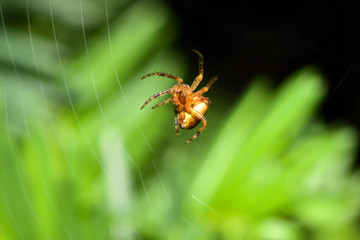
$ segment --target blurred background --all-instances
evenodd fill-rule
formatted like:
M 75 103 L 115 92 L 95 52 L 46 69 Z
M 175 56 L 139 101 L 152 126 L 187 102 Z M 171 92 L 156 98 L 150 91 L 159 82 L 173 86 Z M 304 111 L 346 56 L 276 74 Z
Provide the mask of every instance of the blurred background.
M 266 240 L 337 239 L 360 239 L 360 206 L 358 132 L 360 126 L 359 63 L 359 3 L 335 1 L 318 2 L 294 1 L 242 1 L 237 3 L 197 1 L 65 0 L 0 0 L 0 239 L 252 239 Z M 206 94 L 212 102 L 207 114 L 208 127 L 190 144 L 183 144 L 199 129 L 182 130 L 178 139 L 173 125 L 174 107 L 170 103 L 152 111 L 151 107 L 162 100 L 158 98 L 140 111 L 142 105 L 152 94 L 173 87 L 175 80 L 155 76 L 140 80 L 147 73 L 161 71 L 180 76 L 190 85 L 198 73 L 198 57 L 191 50 L 197 48 L 204 56 L 205 76 L 200 88 L 214 75 L 219 79 Z

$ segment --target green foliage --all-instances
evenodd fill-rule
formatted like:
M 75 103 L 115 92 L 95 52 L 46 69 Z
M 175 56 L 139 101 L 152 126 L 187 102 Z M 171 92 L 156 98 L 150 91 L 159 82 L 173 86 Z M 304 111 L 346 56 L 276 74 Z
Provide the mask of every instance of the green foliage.
M 26 2 L 4 1 L 1 9 L 4 14 L 5 28 L 0 33 L 0 127 L 0 215 L 0 239 L 259 239 L 360 239 L 356 226 L 360 204 L 359 173 L 350 170 L 357 142 L 353 128 L 343 126 L 329 126 L 321 122 L 316 114 L 316 109 L 326 95 L 326 87 L 320 73 L 313 67 L 307 67 L 290 76 L 279 89 L 269 87 L 270 80 L 263 77 L 254 80 L 237 102 L 231 103 L 218 93 L 216 84 L 211 91 L 213 103 L 208 113 L 209 127 L 195 140 L 189 144 L 183 144 L 195 131 L 182 131 L 179 140 L 173 128 L 173 109 L 171 105 L 152 110 L 148 107 L 140 112 L 140 107 L 149 96 L 174 84 L 172 80 L 159 77 L 140 80 L 141 76 L 155 70 L 186 76 L 186 65 L 183 56 L 171 50 L 171 43 L 176 37 L 176 26 L 168 10 L 160 3 L 108 1 L 107 13 L 102 2 L 90 1 L 67 1 L 63 3 L 39 0 Z M 29 7 L 16 10 L 27 20 L 27 8 L 31 25 L 16 25 L 8 12 L 15 11 L 19 5 Z M 196 66 L 196 56 L 192 57 L 190 66 Z M 106 12 L 109 18 L 109 33 L 107 27 Z M 49 11 L 52 2 L 53 20 Z

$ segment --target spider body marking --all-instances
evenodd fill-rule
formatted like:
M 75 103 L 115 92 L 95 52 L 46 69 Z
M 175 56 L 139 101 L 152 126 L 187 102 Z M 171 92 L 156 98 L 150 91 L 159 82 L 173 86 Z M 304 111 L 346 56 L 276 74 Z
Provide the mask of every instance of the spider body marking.
M 166 94 L 171 94 L 172 96 L 168 99 L 152 107 L 152 109 L 171 102 L 175 105 L 175 113 L 174 126 L 178 137 L 179 135 L 178 126 L 182 129 L 191 129 L 198 125 L 201 121 L 203 123 L 202 127 L 188 140 L 184 143 L 188 143 L 194 139 L 204 130 L 207 125 L 207 121 L 205 115 L 211 102 L 209 98 L 203 96 L 204 93 L 208 91 L 212 84 L 216 81 L 217 77 L 213 77 L 207 84 L 206 86 L 195 92 L 194 91 L 203 78 L 204 71 L 203 68 L 203 56 L 198 50 L 193 50 L 199 57 L 199 74 L 191 85 L 183 84 L 183 80 L 177 76 L 161 72 L 156 72 L 148 74 L 142 77 L 142 79 L 156 75 L 174 79 L 178 82 L 172 88 L 155 94 L 146 101 L 141 108 L 142 109 L 153 99 Z

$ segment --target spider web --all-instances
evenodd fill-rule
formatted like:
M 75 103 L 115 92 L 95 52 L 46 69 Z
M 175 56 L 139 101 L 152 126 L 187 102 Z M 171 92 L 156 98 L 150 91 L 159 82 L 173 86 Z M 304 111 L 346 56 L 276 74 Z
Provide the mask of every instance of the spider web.
M 113 123 L 110 123 L 101 101 L 95 79 L 93 61 L 90 55 L 84 12 L 90 8 L 84 8 L 84 2 L 80 0 L 78 3 L 83 41 L 76 44 L 82 44 L 86 54 L 87 62 L 87 69 L 90 75 L 89 81 L 91 82 L 96 103 L 102 119 L 100 123 L 103 129 L 101 135 L 104 140 L 101 147 L 113 152 L 115 156 L 108 155 L 114 162 L 106 162 L 99 154 L 98 146 L 91 140 L 77 109 L 71 91 L 69 72 L 68 66 L 63 62 L 67 60 L 60 42 L 58 33 L 62 29 L 56 25 L 59 5 L 56 1 L 51 0 L 42 2 L 45 12 L 50 15 L 49 30 L 52 34 L 52 40 L 56 50 L 57 62 L 60 71 L 58 76 L 62 81 L 67 99 L 66 103 L 72 112 L 72 118 L 75 122 L 85 146 L 96 162 L 105 179 L 109 179 L 110 183 L 121 185 L 118 181 L 130 181 L 125 177 L 130 174 L 120 168 L 134 168 L 135 178 L 139 179 L 141 187 L 154 221 L 159 223 L 157 229 L 163 233 L 164 238 L 170 239 L 167 231 L 160 226 L 158 213 L 154 210 L 153 203 L 148 193 L 148 187 L 141 169 L 124 145 L 117 130 L 114 130 Z M 21 188 L 21 195 L 19 192 L 19 198 L 23 199 L 37 225 L 40 230 L 40 236 L 46 239 L 51 239 L 55 236 L 49 236 L 45 230 L 46 224 L 40 220 L 39 212 L 36 208 L 37 203 L 33 201 L 33 196 L 25 178 L 27 178 L 26 173 L 21 167 L 24 163 L 18 148 L 13 146 L 16 142 L 12 120 L 13 110 L 8 108 L 11 106 L 9 92 L 15 92 L 19 95 L 18 102 L 20 106 L 20 123 L 25 129 L 25 141 L 30 141 L 30 148 L 37 149 L 36 137 L 28 123 L 32 121 L 28 114 L 33 114 L 24 100 L 24 89 L 28 87 L 23 85 L 23 77 L 19 70 L 19 65 L 16 61 L 13 51 L 17 47 L 8 36 L 7 21 L 4 16 L 5 10 L 0 2 L 0 9 L 1 21 L 12 70 L 15 74 L 15 86 L 7 84 L 7 76 L 1 75 L 3 91 L 4 117 L 8 142 L 15 168 L 16 178 Z M 61 151 L 60 155 L 64 156 L 64 160 L 77 187 L 81 188 L 80 180 L 69 157 L 64 137 L 56 123 L 58 116 L 54 113 L 52 100 L 48 92 L 47 80 L 43 76 L 38 57 L 39 48 L 35 47 L 37 39 L 33 37 L 32 21 L 35 13 L 36 4 L 30 4 L 27 0 L 20 3 L 26 8 L 26 21 L 30 52 L 32 56 L 37 84 L 33 83 L 32 89 L 25 91 L 34 91 L 40 93 L 42 104 L 38 106 L 43 112 L 45 110 L 49 124 L 52 128 L 51 133 L 57 141 L 56 145 Z M 153 155 L 151 159 L 154 173 L 160 182 L 169 201 L 173 202 L 157 166 L 157 155 L 149 141 L 139 125 L 134 113 L 133 107 L 129 102 L 116 66 L 113 53 L 111 25 L 109 14 L 108 0 L 104 0 L 103 4 L 104 10 L 104 19 L 106 23 L 106 33 L 108 37 L 108 44 L 109 56 L 112 60 L 112 66 L 116 81 L 118 85 L 119 98 L 123 101 L 137 132 Z M 63 209 L 56 204 L 56 193 L 51 189 L 46 171 L 40 162 L 35 162 L 36 168 L 35 174 L 39 176 L 42 190 L 46 199 L 51 207 L 50 213 L 59 224 L 67 239 L 78 239 L 68 223 L 64 220 L 61 212 Z M 116 199 L 107 199 L 115 208 L 120 208 L 121 212 L 116 211 L 117 214 L 123 214 L 127 220 L 130 233 L 125 230 L 125 234 L 133 235 L 138 239 L 142 239 L 135 221 L 129 212 L 129 206 L 118 203 L 114 200 L 124 201 L 111 192 L 107 195 Z M 8 200 L 8 197 L 1 186 L 1 196 L 11 221 L 15 228 L 16 232 L 13 236 L 20 239 L 26 239 L 27 234 L 19 220 Z M 124 233 L 118 232 L 114 227 L 122 227 L 116 224 L 110 229 L 104 230 L 104 232 L 110 231 L 110 237 L 122 239 Z M 178 216 L 204 236 L 191 221 L 180 215 Z M 126 176 L 118 178 L 112 168 L 115 166 Z M 1 223 L 1 232 L 4 239 L 11 238 Z M 112 143 L 111 147 L 105 143 Z M 115 163 L 116 161 L 120 161 L 120 165 Z M 100 222 L 98 227 L 103 228 Z
M 124 17 L 120 19 L 125 22 L 132 9 L 143 3 L 131 4 L 127 2 L 118 7 L 113 1 L 105 0 L 100 4 L 102 13 L 95 16 L 90 5 L 95 3 L 82 0 L 77 1 L 76 15 L 79 26 L 75 31 L 82 36 L 72 43 L 83 50 L 86 76 L 77 83 L 74 68 L 78 67 L 77 63 L 68 64 L 69 58 L 66 45 L 62 33 L 65 20 L 60 17 L 63 5 L 55 0 L 45 0 L 37 3 L 26 0 L 17 3 L 25 9 L 26 17 L 19 28 L 28 36 L 26 47 L 33 65 L 34 73 L 26 74 L 27 66 L 19 58 L 18 47 L 14 33 L 9 29 L 13 26 L 7 11 L 13 11 L 7 1 L 0 1 L 0 9 L 2 32 L 10 64 L 8 70 L 0 72 L 2 95 L 3 126 L 6 134 L 5 146 L 9 148 L 10 167 L 17 191 L 15 197 L 10 195 L 8 183 L 3 178 L 0 182 L 0 197 L 7 217 L 0 219 L 0 238 L 9 239 L 27 239 L 29 235 L 38 238 L 50 239 L 59 238 L 78 239 L 83 237 L 68 220 L 70 215 L 76 215 L 75 219 L 85 222 L 84 218 L 91 217 L 91 210 L 102 212 L 92 225 L 99 229 L 96 233 L 103 238 L 124 239 L 146 239 L 146 231 L 153 231 L 143 227 L 144 223 L 154 222 L 153 226 L 161 238 L 172 239 L 171 229 L 164 227 L 167 216 L 157 202 L 159 198 L 166 202 L 166 210 L 173 209 L 176 216 L 168 221 L 180 222 L 197 233 L 197 237 L 210 239 L 200 224 L 182 213 L 177 204 L 179 197 L 177 191 L 184 192 L 179 183 L 168 183 L 170 177 L 160 170 L 169 165 L 159 160 L 165 159 L 172 163 L 170 153 L 178 153 L 186 161 L 190 154 L 182 154 L 182 148 L 174 150 L 179 145 L 179 141 L 173 141 L 165 152 L 158 152 L 159 146 L 164 140 L 156 143 L 151 131 L 145 129 L 142 118 L 150 112 L 140 112 L 139 108 L 148 96 L 137 90 L 139 86 L 155 90 L 170 86 L 162 79 L 138 83 L 139 76 L 160 66 L 155 64 L 147 65 L 139 61 L 135 67 L 129 68 L 134 74 L 124 74 L 119 72 L 125 63 L 119 64 L 113 38 L 118 26 L 114 11 L 120 8 Z M 108 66 L 111 70 L 112 86 L 116 86 L 115 96 L 106 97 L 106 91 L 102 90 L 101 66 L 92 49 L 96 47 L 96 41 L 101 41 L 92 26 L 92 17 L 98 17 L 100 22 L 105 22 L 101 34 L 106 35 Z M 56 56 L 53 63 L 58 67 L 58 73 L 52 74 L 44 70 L 38 36 L 39 30 L 33 21 L 42 21 L 34 17 L 39 11 L 49 16 L 48 21 L 44 24 Z M 126 127 L 118 128 L 116 121 L 122 119 L 113 116 L 114 110 L 109 105 L 110 100 L 120 102 L 121 114 L 127 114 L 121 124 L 128 124 L 132 135 L 143 150 L 151 153 L 150 164 L 144 164 L 139 156 L 138 149 L 128 145 L 126 141 L 132 138 L 124 134 Z M 197 192 L 186 197 L 220 219 L 225 217 L 197 196 Z M 217 72 L 218 77 L 225 77 L 227 72 L 241 60 L 242 56 L 226 61 L 227 67 Z M 224 35 L 218 35 L 201 43 L 202 47 L 215 45 L 218 39 L 222 39 L 239 29 L 235 28 Z M 164 112 L 148 117 L 147 121 L 159 121 L 158 127 L 169 120 L 164 113 L 171 108 L 165 108 Z M 332 93 L 338 91 L 353 69 L 353 65 L 349 65 Z M 256 51 L 266 39 L 266 35 L 245 48 L 249 52 Z M 60 202 L 65 200 L 68 193 L 73 198 L 77 195 L 82 196 L 66 209 Z M 156 55 L 150 60 L 155 62 L 164 57 L 164 53 L 144 48 L 148 55 Z M 63 175 L 67 176 L 72 182 L 71 190 L 59 187 Z M 22 217 L 27 220 L 33 218 L 37 230 L 26 229 Z M 48 229 L 51 224 L 43 221 L 47 217 L 51 223 L 57 223 L 60 227 L 52 232 Z M 50 207 L 42 212 L 36 197 Z M 23 206 L 18 210 L 14 208 L 13 199 L 17 199 Z M 170 127 L 162 131 L 175 137 L 175 131 Z M 44 138 L 53 144 L 53 149 L 46 149 Z M 178 62 L 169 63 L 172 71 L 180 71 L 175 68 Z M 192 51 L 187 50 L 173 52 L 174 56 Z M 72 129 L 71 135 L 67 136 L 63 131 L 68 128 Z M 161 189 L 154 189 L 154 182 L 160 182 Z M 96 115 L 88 118 L 96 120 L 90 125 L 87 115 Z M 308 43 L 316 51 L 323 53 L 312 44 Z M 263 239 L 252 234 L 250 239 Z M 88 96 L 81 96 L 82 87 Z M 85 178 L 78 174 L 83 171 L 87 174 Z M 73 155 L 77 148 L 81 148 L 80 153 Z M 265 67 L 258 67 L 258 72 L 262 72 Z M 131 76 L 131 80 L 124 79 L 124 76 Z M 71 114 L 67 115 L 63 113 L 67 109 Z M 248 232 L 246 228 L 240 227 L 243 232 Z M 99 191 L 97 195 L 88 192 Z M 76 21 L 70 17 L 66 21 Z M 24 215 L 18 212 L 25 209 Z M 75 159 L 84 161 L 74 163 Z M 52 168 L 64 168 L 57 171 Z M 281 51 L 288 51 L 285 46 Z M 74 213 L 76 208 L 80 213 Z M 75 145 L 70 147 L 69 142 Z
M 51 24 L 59 62 L 64 83 L 70 106 L 79 128 L 91 152 L 102 170 L 106 175 L 106 171 L 103 165 L 95 151 L 93 146 L 90 142 L 83 128 L 73 104 L 68 85 L 62 58 L 59 48 L 57 37 L 56 28 L 54 22 L 53 8 L 51 0 L 49 2 L 49 9 L 51 17 Z M 23 88 L 15 61 L 13 56 L 12 49 L 8 39 L 5 21 L 3 17 L 2 8 L 1 10 L 2 24 L 12 64 L 18 83 L 17 89 L 18 88 L 20 96 L 20 102 L 24 124 L 27 136 L 32 144 L 33 138 L 29 129 L 26 110 L 24 105 L 23 92 Z M 36 68 L 37 75 L 43 99 L 48 111 L 50 121 L 55 134 L 59 140 L 59 135 L 54 123 L 51 112 L 49 111 L 47 99 L 45 95 L 41 76 L 39 71 L 36 54 L 33 43 L 30 18 L 29 4 L 26 0 L 26 8 L 27 12 L 29 33 L 33 58 Z M 84 38 L 84 42 L 89 63 L 89 68 L 91 75 L 95 93 L 96 93 L 96 99 L 104 121 L 117 141 L 116 137 L 116 136 L 110 127 L 108 123 L 97 94 L 94 82 L 90 59 L 88 52 L 82 12 L 82 3 L 80 0 L 80 11 L 81 13 Z M 65 223 L 59 218 L 59 214 L 46 186 L 46 181 L 43 179 L 41 169 L 38 169 L 41 177 L 41 181 L 45 190 L 47 198 L 51 205 L 56 216 L 67 235 L 67 237 L 73 239 L 73 237 L 69 231 Z M 38 223 L 40 223 L 37 215 L 30 201 L 30 197 L 24 188 L 23 180 L 20 175 L 17 167 L 16 169 L 17 176 L 22 187 L 24 197 L 31 211 Z M 121 143 L 117 140 L 118 145 L 137 170 L 146 194 L 146 187 L 140 170 L 129 154 L 125 150 Z M 15 158 L 16 155 L 12 145 L 13 141 L 11 137 L 9 124 L 7 115 L 8 109 L 5 108 L 5 114 L 8 137 L 11 150 Z M 125 102 L 126 102 L 126 98 L 121 86 L 119 79 L 117 79 Z M 7 106 L 7 98 L 6 93 L 7 91 L 5 87 L 4 94 L 5 107 Z M 11 215 L 16 227 L 17 225 L 16 220 L 11 213 L 12 209 L 7 208 Z M 24 235 L 19 227 L 17 231 L 21 238 L 24 238 Z M 7 203 L 5 194 L 2 192 L 3 199 Z M 110 29 L 109 32 L 109 41 L 111 44 L 110 35 Z M 151 203 L 149 199 L 149 206 L 152 208 Z M 106 15 L 107 25 L 108 23 L 108 16 Z M 128 216 L 126 210 L 124 210 L 125 214 Z M 145 137 L 139 128 L 140 133 Z M 115 66 L 114 67 L 114 71 L 116 71 Z

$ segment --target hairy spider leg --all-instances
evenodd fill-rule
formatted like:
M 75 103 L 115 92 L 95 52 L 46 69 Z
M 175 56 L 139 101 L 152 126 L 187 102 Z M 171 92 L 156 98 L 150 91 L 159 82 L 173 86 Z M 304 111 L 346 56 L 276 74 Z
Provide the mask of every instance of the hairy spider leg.
M 178 138 L 180 136 L 178 128 L 178 119 L 177 114 L 174 119 L 174 125 Z
M 207 84 L 207 85 L 196 92 L 196 93 L 201 95 L 209 90 L 211 86 L 217 79 L 216 75 L 215 77 L 211 78 L 211 79 Z
M 152 96 L 145 102 L 141 108 L 142 109 L 152 100 L 155 98 L 156 98 L 163 95 L 168 94 L 170 93 L 171 89 L 167 89 L 169 90 L 162 91 L 157 93 Z M 159 103 L 158 105 L 160 106 Z
M 166 100 L 157 104 L 158 105 L 153 106 L 152 109 L 154 109 L 160 106 L 168 103 L 172 101 L 172 98 L 170 98 Z
M 203 123 L 203 125 L 190 139 L 185 142 L 185 144 L 187 144 L 198 136 L 205 128 L 207 124 L 207 121 L 205 117 L 196 110 L 192 108 L 190 108 L 190 111 L 196 115 Z
M 146 75 L 141 78 L 142 79 L 152 76 L 156 75 L 165 77 L 173 79 L 179 82 L 179 84 L 182 84 L 183 83 L 183 79 L 182 79 L 179 77 L 178 76 L 165 73 L 161 72 L 153 72 L 155 73 L 150 73 Z
M 192 51 L 199 55 L 199 64 L 198 62 L 199 67 L 199 74 L 196 78 L 192 84 L 190 88 L 191 91 L 194 91 L 197 87 L 203 78 L 204 71 L 203 68 L 203 56 L 199 51 L 195 50 Z

